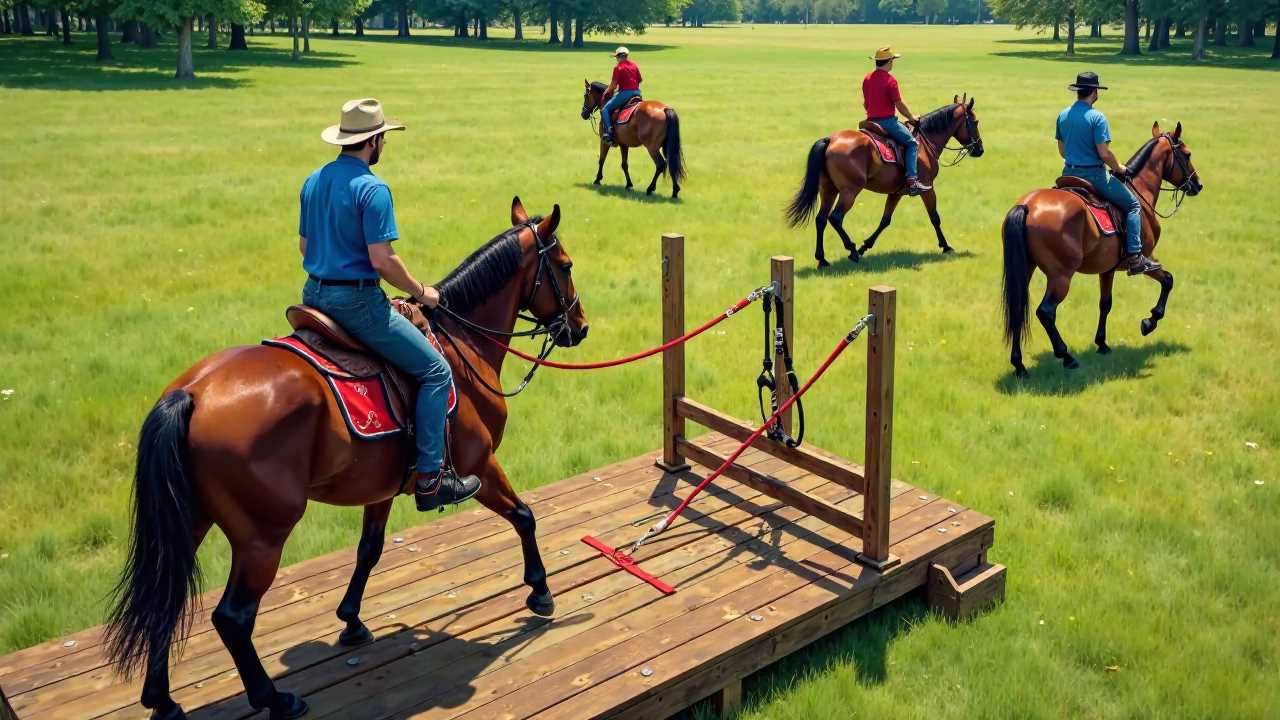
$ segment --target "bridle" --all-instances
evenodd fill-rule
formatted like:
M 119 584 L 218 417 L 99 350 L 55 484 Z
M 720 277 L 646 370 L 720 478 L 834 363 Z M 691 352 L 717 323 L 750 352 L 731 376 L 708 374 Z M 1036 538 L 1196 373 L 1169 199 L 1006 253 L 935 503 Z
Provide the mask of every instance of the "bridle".
M 952 147 L 949 143 L 952 136 L 948 136 L 948 141 L 944 145 L 943 150 L 950 151 L 956 153 L 952 162 L 943 162 L 939 155 L 939 167 L 954 167 L 970 155 L 973 149 L 977 147 L 981 142 L 977 129 L 978 121 L 974 118 L 967 105 L 961 103 L 959 107 L 963 108 L 966 130 L 970 141 L 958 147 Z
M 572 298 L 567 298 L 556 275 L 550 268 L 551 261 L 549 255 L 559 244 L 558 236 L 552 233 L 550 239 L 544 241 L 539 232 L 537 221 L 530 221 L 522 225 L 532 232 L 538 257 L 538 263 L 531 289 L 520 308 L 531 308 L 544 283 L 549 284 L 556 297 L 560 310 L 552 319 L 546 320 L 518 311 L 517 318 L 533 323 L 533 328 L 523 331 L 506 331 L 483 326 L 451 310 L 443 300 L 435 309 L 443 313 L 468 329 L 493 337 L 513 338 L 543 336 L 543 344 L 538 354 L 539 360 L 546 360 L 557 345 L 557 340 L 572 332 L 568 316 L 580 305 L 580 296 L 576 291 Z M 441 333 L 458 351 L 459 357 L 474 377 L 489 391 L 504 397 L 512 397 L 525 390 L 540 365 L 534 363 L 515 390 L 509 393 L 489 385 L 471 364 L 466 355 L 460 351 L 452 336 L 441 328 Z
M 1178 150 L 1181 146 L 1181 142 L 1165 131 L 1160 137 L 1169 142 L 1172 161 L 1183 174 L 1183 180 L 1179 185 L 1175 186 L 1171 183 L 1166 184 L 1164 172 L 1160 177 L 1158 191 L 1169 191 L 1174 199 L 1174 209 L 1167 214 L 1160 213 L 1155 204 L 1158 200 L 1158 194 L 1154 202 L 1148 203 L 1133 185 L 1133 177 L 1137 174 L 1132 172 L 1123 180 L 1153 213 L 1163 219 L 1172 218 L 1178 211 L 1183 201 L 1192 187 L 1192 183 L 1199 173 L 1191 167 L 1186 157 Z
M 601 100 L 597 102 L 594 108 L 588 109 L 588 103 L 593 87 L 588 87 L 584 92 L 584 97 L 582 109 L 582 114 L 583 118 L 589 120 L 591 124 L 593 135 L 599 135 L 599 131 L 596 116 L 597 111 L 602 111 L 603 104 L 603 89 L 601 92 Z

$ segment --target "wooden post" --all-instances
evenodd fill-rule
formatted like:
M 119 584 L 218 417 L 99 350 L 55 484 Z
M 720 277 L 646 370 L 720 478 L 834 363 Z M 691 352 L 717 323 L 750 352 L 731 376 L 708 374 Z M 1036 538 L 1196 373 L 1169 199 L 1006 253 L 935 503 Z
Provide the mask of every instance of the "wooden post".
M 719 718 L 726 720 L 737 713 L 741 709 L 742 699 L 742 680 L 738 679 L 730 682 L 711 696 L 714 711 Z
M 882 571 L 896 564 L 899 559 L 889 553 L 894 354 L 896 329 L 896 289 L 881 285 L 869 289 L 869 312 L 874 318 L 867 341 L 867 365 L 865 467 L 866 493 L 864 505 L 864 519 L 863 552 L 858 556 L 861 562 Z
M 663 456 L 657 465 L 668 472 L 681 472 L 690 468 L 677 450 L 676 439 L 685 435 L 685 419 L 676 413 L 676 400 L 685 395 L 685 352 L 682 344 L 663 352 Z M 661 277 L 663 320 L 663 343 L 684 335 L 684 236 L 676 234 L 663 234 L 661 244 Z
M 782 320 L 785 333 L 793 357 L 795 356 L 794 311 L 793 303 L 794 297 L 794 259 L 789 256 L 772 256 L 771 261 L 771 280 L 778 285 L 780 298 L 783 302 L 783 315 Z M 777 383 L 777 400 L 779 407 L 791 396 L 791 389 L 785 375 L 785 367 L 781 353 L 775 353 L 774 362 L 774 371 Z M 781 418 L 784 429 L 790 434 L 793 427 L 792 421 L 793 413 L 791 408 Z

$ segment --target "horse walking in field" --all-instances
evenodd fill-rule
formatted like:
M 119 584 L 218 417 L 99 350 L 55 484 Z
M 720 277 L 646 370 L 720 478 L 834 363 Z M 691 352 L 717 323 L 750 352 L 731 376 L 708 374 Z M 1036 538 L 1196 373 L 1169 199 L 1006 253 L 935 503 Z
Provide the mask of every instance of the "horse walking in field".
M 190 620 L 188 600 L 198 584 L 197 549 L 208 530 L 216 524 L 228 538 L 233 556 L 226 589 L 212 616 L 213 625 L 232 656 L 252 707 L 269 709 L 272 720 L 299 717 L 308 707 L 298 696 L 276 690 L 250 640 L 260 601 L 277 572 L 284 543 L 311 501 L 365 508 L 353 577 L 336 614 L 346 625 L 339 642 L 354 646 L 374 639 L 359 616 L 365 585 L 382 552 L 385 525 L 395 496 L 404 491 L 412 453 L 403 437 L 376 440 L 352 439 L 326 380 L 303 358 L 279 347 L 256 345 L 230 348 L 207 357 L 173 381 L 144 421 L 138 446 L 132 544 L 108 627 L 108 649 L 125 673 L 147 667 L 140 701 L 157 720 L 177 720 L 186 716 L 170 695 L 168 669 L 171 640 L 184 634 Z M 478 502 L 511 522 L 520 538 L 524 557 L 524 582 L 532 588 L 525 605 L 538 615 L 551 616 L 555 606 L 536 541 L 534 516 L 516 494 L 495 455 L 506 423 L 508 409 L 499 389 L 506 340 L 521 310 L 526 310 L 563 346 L 577 345 L 589 329 L 570 276 L 571 260 L 555 234 L 561 216 L 558 205 L 548 218 L 529 218 L 517 197 L 512 204 L 512 227 L 477 250 L 437 286 L 447 313 L 435 312 L 436 330 L 452 341 L 442 344 L 457 381 L 458 407 L 449 432 L 449 455 L 458 472 L 482 478 Z M 427 324 L 416 301 L 406 301 L 405 313 L 421 330 Z
M 1057 188 L 1035 190 L 1021 197 L 1006 216 L 1002 229 L 1004 262 L 1003 291 L 1006 341 L 1011 344 L 1010 361 L 1018 378 L 1027 376 L 1020 347 L 1029 330 L 1029 284 L 1034 270 L 1038 268 L 1047 276 L 1046 292 L 1035 312 L 1051 341 L 1054 354 L 1069 370 L 1079 367 L 1056 327 L 1056 310 L 1068 294 L 1072 276 L 1077 273 L 1100 275 L 1099 322 L 1094 340 L 1100 354 L 1111 352 L 1106 342 L 1106 320 L 1112 305 L 1112 288 L 1115 271 L 1121 260 L 1123 239 L 1116 220 L 1107 221 L 1111 231 L 1102 231 L 1082 196 L 1062 188 L 1083 188 L 1088 195 L 1092 189 L 1080 178 L 1060 177 Z M 1150 258 L 1162 231 L 1155 211 L 1161 189 L 1172 190 L 1175 200 L 1175 211 L 1184 195 L 1196 195 L 1204 188 L 1191 161 L 1191 152 L 1181 137 L 1182 128 L 1180 122 L 1173 132 L 1162 132 L 1157 122 L 1152 128 L 1152 139 L 1143 145 L 1126 164 L 1131 177 L 1130 185 L 1142 204 L 1142 254 Z M 1174 283 L 1173 275 L 1165 269 L 1144 273 L 1161 284 L 1160 296 L 1149 317 L 1142 320 L 1141 331 L 1144 336 L 1153 332 L 1165 314 L 1167 300 Z
M 612 139 L 619 146 L 627 190 L 633 187 L 628 164 L 628 150 L 632 147 L 646 147 L 655 165 L 655 173 L 645 192 L 648 196 L 654 192 L 658 179 L 664 172 L 668 172 L 672 185 L 672 199 L 678 197 L 681 182 L 686 174 L 680 136 L 679 120 L 675 109 L 656 101 L 643 101 L 622 109 L 620 115 L 626 118 L 614 122 Z M 585 121 L 604 106 L 605 83 L 584 81 L 585 86 L 581 116 Z M 598 168 L 593 184 L 600 185 L 603 178 L 603 166 L 611 145 L 604 140 L 601 127 Z
M 790 227 L 803 226 L 813 214 L 816 202 L 821 198 L 815 219 L 816 231 L 815 257 L 820 268 L 830 266 L 825 256 L 823 235 L 828 222 L 837 231 L 853 263 L 872 248 L 880 235 L 890 224 L 898 203 L 907 192 L 905 170 L 900 162 L 890 162 L 883 159 L 870 135 L 865 131 L 843 130 L 816 141 L 809 152 L 806 174 L 801 187 L 785 211 Z M 956 95 L 953 103 L 922 116 L 914 134 L 921 147 L 918 163 L 920 182 L 931 186 L 940 169 L 941 153 L 953 137 L 961 146 L 954 164 L 965 156 L 982 157 L 984 150 L 972 99 L 965 103 Z M 888 195 L 878 228 L 858 248 L 851 240 L 842 223 L 863 188 Z M 936 207 L 936 193 L 932 187 L 920 194 L 937 236 L 939 246 L 945 254 L 953 251 L 946 241 Z

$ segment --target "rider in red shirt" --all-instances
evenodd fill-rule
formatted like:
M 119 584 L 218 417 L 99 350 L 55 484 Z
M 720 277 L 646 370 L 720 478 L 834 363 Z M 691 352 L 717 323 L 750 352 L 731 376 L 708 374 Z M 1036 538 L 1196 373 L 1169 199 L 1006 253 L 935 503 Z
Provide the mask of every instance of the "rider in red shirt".
M 623 107 L 632 97 L 639 97 L 642 78 L 638 67 L 629 60 L 629 49 L 620 45 L 613 54 L 616 62 L 611 81 L 603 96 L 609 98 L 602 110 L 602 141 L 608 143 L 612 143 L 612 114 L 615 109 Z
M 897 80 L 891 73 L 895 59 L 901 56 L 892 52 L 891 48 L 884 47 L 877 50 L 873 58 L 877 68 L 865 76 L 862 85 L 864 104 L 868 120 L 876 123 L 905 149 L 906 185 L 909 194 L 915 196 L 932 189 L 918 180 L 918 145 L 912 134 L 897 120 L 896 111 L 900 112 L 907 118 L 918 125 L 918 119 L 910 111 L 902 100 Z

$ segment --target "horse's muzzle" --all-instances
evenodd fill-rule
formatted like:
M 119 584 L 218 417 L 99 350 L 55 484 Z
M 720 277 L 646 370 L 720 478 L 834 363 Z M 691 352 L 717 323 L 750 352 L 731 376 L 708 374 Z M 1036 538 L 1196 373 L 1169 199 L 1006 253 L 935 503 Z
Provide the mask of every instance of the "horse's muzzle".
M 556 345 L 562 347 L 573 347 L 578 345 L 587 337 L 589 330 L 589 325 L 584 324 L 579 327 L 574 327 L 569 325 L 564 326 L 561 331 L 556 333 Z
M 585 120 L 589 118 L 591 113 L 588 110 L 584 109 L 581 112 L 581 119 Z
M 980 141 L 974 148 L 971 152 L 970 155 L 975 158 L 982 157 L 985 151 L 983 145 Z

